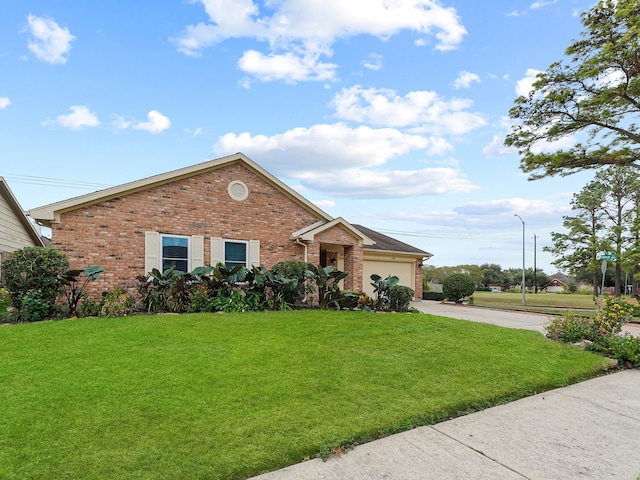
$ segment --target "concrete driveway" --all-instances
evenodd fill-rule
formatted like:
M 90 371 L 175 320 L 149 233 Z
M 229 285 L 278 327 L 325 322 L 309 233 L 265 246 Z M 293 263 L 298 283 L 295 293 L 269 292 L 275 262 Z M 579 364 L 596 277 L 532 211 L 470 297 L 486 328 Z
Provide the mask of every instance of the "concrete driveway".
M 550 316 L 546 314 L 500 310 L 463 305 L 444 303 L 433 301 L 419 300 L 411 303 L 412 306 L 424 313 L 453 318 L 485 323 L 511 328 L 517 328 L 537 331 L 544 334 L 543 326 L 549 322 Z M 635 336 L 640 336 L 640 324 L 627 324 L 623 327 L 622 332 L 628 332 Z

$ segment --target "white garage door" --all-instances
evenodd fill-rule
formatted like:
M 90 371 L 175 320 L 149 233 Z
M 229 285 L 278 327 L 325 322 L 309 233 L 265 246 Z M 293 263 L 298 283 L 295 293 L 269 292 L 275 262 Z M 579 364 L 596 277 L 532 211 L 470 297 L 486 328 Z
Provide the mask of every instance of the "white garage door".
M 415 281 L 413 275 L 413 264 L 409 263 L 402 263 L 368 260 L 364 260 L 363 265 L 363 291 L 369 295 L 373 295 L 373 286 L 370 285 L 371 283 L 370 277 L 373 273 L 385 278 L 390 275 L 396 275 L 399 279 L 399 284 L 410 288 L 415 289 Z

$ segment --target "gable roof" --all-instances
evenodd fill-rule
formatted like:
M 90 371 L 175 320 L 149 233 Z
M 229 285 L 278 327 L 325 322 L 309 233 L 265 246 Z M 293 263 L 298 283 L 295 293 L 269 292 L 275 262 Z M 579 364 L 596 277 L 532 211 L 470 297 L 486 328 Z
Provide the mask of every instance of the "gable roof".
M 306 209 L 328 222 L 332 222 L 333 218 L 325 212 L 241 153 L 231 155 L 138 180 L 112 187 L 29 210 L 28 214 L 41 223 L 48 226 L 52 223 L 59 222 L 62 213 L 132 193 L 193 176 L 225 166 L 236 163 L 242 164 Z
M 297 239 L 309 241 L 313 241 L 316 235 L 329 229 L 337 225 L 340 226 L 352 235 L 360 240 L 360 245 L 367 246 L 372 246 L 374 241 L 353 225 L 348 222 L 341 217 L 337 217 L 329 222 L 317 222 L 310 226 L 295 232 L 291 235 L 291 239 Z
M 0 195 L 6 202 L 10 209 L 36 246 L 44 246 L 44 242 L 43 239 L 34 226 L 25 214 L 16 198 L 4 178 L 0 175 Z
M 354 224 L 353 226 L 375 242 L 375 244 L 366 247 L 366 250 L 373 250 L 407 254 L 412 254 L 417 256 L 432 257 L 432 254 L 388 236 L 363 226 Z

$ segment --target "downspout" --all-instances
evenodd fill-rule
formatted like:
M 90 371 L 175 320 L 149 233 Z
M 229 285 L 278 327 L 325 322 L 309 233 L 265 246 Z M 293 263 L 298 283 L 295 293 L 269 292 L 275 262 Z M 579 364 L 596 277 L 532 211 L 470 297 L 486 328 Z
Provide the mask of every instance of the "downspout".
M 304 260 L 307 264 L 308 262 L 308 245 L 305 243 L 301 242 L 299 238 L 296 238 L 295 241 L 298 244 L 304 247 Z
M 300 238 L 296 238 L 295 241 L 298 244 L 304 247 L 304 259 L 305 263 L 308 263 L 308 245 L 305 243 L 301 242 Z M 303 298 L 304 303 L 307 303 L 308 298 L 308 294 L 305 288 L 304 300 Z

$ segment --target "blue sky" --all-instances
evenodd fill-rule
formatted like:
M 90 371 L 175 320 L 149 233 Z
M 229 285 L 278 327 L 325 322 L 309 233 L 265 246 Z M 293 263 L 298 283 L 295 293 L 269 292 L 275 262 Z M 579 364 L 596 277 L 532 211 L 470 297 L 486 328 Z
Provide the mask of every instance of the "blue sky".
M 533 235 L 537 236 L 537 266 L 553 274 L 552 257 L 543 251 L 552 231 L 562 231 L 562 215 L 568 214 L 571 196 L 592 178 L 592 173 L 529 182 L 518 168 L 519 157 L 501 144 L 509 127 L 508 112 L 518 94 L 526 93 L 536 72 L 563 58 L 565 47 L 581 33 L 580 13 L 594 5 L 592 0 L 505 1 L 447 0 L 176 0 L 87 2 L 25 0 L 3 3 L 0 12 L 0 170 L 23 207 L 27 209 L 241 151 L 330 214 L 378 230 L 433 253 L 432 265 L 499 263 L 505 268 L 522 266 L 522 225 L 515 212 L 525 220 L 526 265 L 533 266 Z

